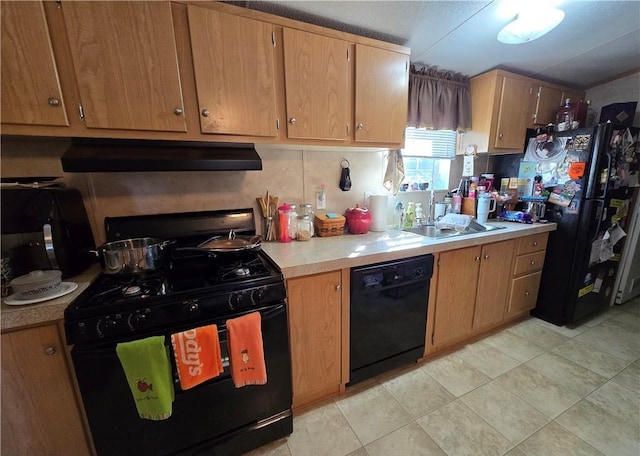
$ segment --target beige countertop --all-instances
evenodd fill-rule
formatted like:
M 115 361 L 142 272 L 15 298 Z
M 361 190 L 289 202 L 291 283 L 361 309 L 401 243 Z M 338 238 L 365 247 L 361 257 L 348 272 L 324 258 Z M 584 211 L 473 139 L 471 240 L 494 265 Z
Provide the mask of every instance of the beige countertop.
M 538 233 L 553 231 L 558 227 L 555 223 L 539 224 L 524 224 L 508 222 L 490 222 L 489 225 L 500 225 L 506 228 L 483 233 L 473 234 L 437 239 L 398 230 L 391 230 L 358 235 L 345 234 L 340 236 L 324 237 L 315 237 L 305 242 L 295 241 L 288 243 L 271 242 L 262 244 L 262 248 L 280 267 L 285 278 L 289 278 L 376 263 L 443 251 L 456 249 L 526 236 Z
M 435 239 L 411 233 L 395 230 L 357 235 L 345 234 L 341 236 L 325 237 L 315 237 L 307 242 L 294 241 L 290 243 L 266 242 L 262 244 L 262 248 L 279 266 L 285 278 L 289 278 L 370 264 L 494 242 L 555 230 L 557 226 L 553 223 L 543 224 L 496 223 L 507 228 L 489 232 L 442 239 Z M 59 320 L 63 319 L 65 309 L 100 274 L 100 265 L 94 265 L 76 277 L 65 279 L 66 282 L 74 282 L 78 284 L 78 288 L 67 295 L 39 303 L 18 306 L 6 304 L 3 299 L 0 308 L 1 331 Z
M 59 320 L 63 319 L 63 313 L 66 308 L 80 293 L 86 289 L 89 285 L 99 274 L 101 270 L 100 265 L 93 265 L 84 272 L 76 276 L 64 279 L 65 282 L 73 282 L 78 284 L 77 289 L 68 294 L 58 298 L 45 301 L 39 303 L 20 305 L 7 305 L 3 297 L 0 309 L 0 313 L 1 331 L 27 326 Z

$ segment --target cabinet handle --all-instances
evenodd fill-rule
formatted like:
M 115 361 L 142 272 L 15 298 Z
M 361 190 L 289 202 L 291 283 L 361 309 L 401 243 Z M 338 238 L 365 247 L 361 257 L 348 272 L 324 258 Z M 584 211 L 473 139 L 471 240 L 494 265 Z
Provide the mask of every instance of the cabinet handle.
M 44 351 L 46 355 L 50 355 L 48 356 L 55 354 L 56 350 L 54 346 L 47 346 Z
M 296 118 L 293 117 L 289 119 L 289 123 L 293 125 L 296 123 Z
M 340 291 L 341 289 L 341 285 L 337 285 L 336 287 L 336 291 Z
M 359 130 L 362 130 L 364 127 L 363 123 L 359 123 L 357 126 L 358 131 Z
M 182 115 L 183 111 L 183 109 L 179 107 L 174 108 L 174 111 L 173 111 L 176 116 Z
M 525 296 L 529 296 L 529 291 L 526 291 L 524 292 Z
M 201 115 L 204 117 L 208 117 L 210 113 L 211 112 L 207 109 L 203 109 L 201 112 Z
M 537 241 L 534 241 L 533 244 L 534 247 L 538 245 Z
M 504 136 L 504 134 L 500 133 L 498 136 L 499 139 L 502 139 Z
M 485 254 L 484 257 L 485 260 L 489 259 L 489 255 L 487 254 Z
M 51 106 L 55 107 L 59 106 L 60 102 L 57 98 L 52 97 L 48 99 L 48 104 Z
M 530 264 L 530 265 L 534 266 L 532 265 L 535 265 L 535 261 L 531 261 Z
M 475 259 L 476 262 L 480 261 L 481 257 L 480 256 L 476 256 Z

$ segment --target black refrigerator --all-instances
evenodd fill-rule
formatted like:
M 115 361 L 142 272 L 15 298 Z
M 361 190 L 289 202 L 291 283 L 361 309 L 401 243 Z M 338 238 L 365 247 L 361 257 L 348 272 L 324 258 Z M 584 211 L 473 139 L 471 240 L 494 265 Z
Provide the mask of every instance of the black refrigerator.
M 536 308 L 532 311 L 532 315 L 557 325 L 573 323 L 609 305 L 614 291 L 614 283 L 625 238 L 631 192 L 628 186 L 626 159 L 621 141 L 631 133 L 629 129 L 616 128 L 610 122 L 586 128 L 556 133 L 556 152 L 562 152 L 551 165 L 545 162 L 547 151 L 541 152 L 542 145 L 537 146 L 541 158 L 539 163 L 545 188 L 550 192 L 545 219 L 557 223 L 557 230 L 550 233 Z M 528 139 L 525 143 L 525 160 L 532 157 L 535 139 Z

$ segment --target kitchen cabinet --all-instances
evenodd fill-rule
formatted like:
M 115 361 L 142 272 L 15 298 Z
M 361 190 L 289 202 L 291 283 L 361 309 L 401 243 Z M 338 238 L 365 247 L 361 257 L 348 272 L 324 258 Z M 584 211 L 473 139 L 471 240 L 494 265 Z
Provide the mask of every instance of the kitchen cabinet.
M 53 324 L 7 332 L 1 335 L 2 372 L 2 453 L 9 455 L 90 455 L 90 450 L 85 433 L 77 400 L 73 390 L 69 367 L 66 362 L 63 343 L 57 325 Z
M 84 123 L 89 128 L 185 132 L 186 126 L 171 7 L 169 2 L 144 2 L 125 1 L 121 2 L 63 2 L 62 6 L 75 75 L 79 89 Z
M 515 258 L 512 273 L 507 306 L 505 312 L 505 318 L 510 318 L 519 315 L 526 314 L 536 306 L 537 299 L 548 238 L 548 233 L 542 233 L 517 239 Z
M 301 30 L 284 28 L 283 34 L 287 137 L 291 139 L 312 139 L 342 142 L 347 141 L 348 117 L 348 57 L 350 44 L 346 41 Z
M 471 92 L 472 126 L 470 131 L 460 134 L 458 153 L 462 153 L 469 146 L 475 146 L 479 152 L 500 153 L 519 153 L 523 151 L 526 128 L 533 128 L 536 124 L 545 125 L 550 122 L 555 122 L 555 113 L 563 98 L 562 95 L 569 89 L 539 80 L 497 69 L 474 77 L 470 80 Z
M 0 6 L 1 10 L 1 107 L 1 123 L 9 124 L 59 126 L 69 126 L 65 107 L 65 103 L 59 79 L 57 64 L 49 34 L 49 30 L 43 2 L 2 2 Z
M 249 135 L 254 136 L 276 136 L 276 104 L 274 62 L 274 47 L 273 26 L 266 22 L 240 17 L 193 5 L 188 5 L 188 17 L 199 110 L 201 131 L 205 133 Z
M 436 350 L 459 342 L 475 334 L 499 325 L 503 320 L 512 267 L 511 261 L 515 244 L 515 240 L 508 240 L 450 251 L 441 252 L 437 269 L 436 305 L 431 343 Z
M 334 271 L 315 275 L 287 279 L 288 309 L 292 367 L 293 395 L 293 407 L 298 407 L 339 392 L 342 381 L 342 368 L 341 364 L 342 348 L 342 302 L 341 271 Z
M 385 142 L 402 144 L 407 121 L 408 93 L 409 55 L 363 45 L 356 45 L 355 60 L 355 141 L 359 143 L 364 142 Z

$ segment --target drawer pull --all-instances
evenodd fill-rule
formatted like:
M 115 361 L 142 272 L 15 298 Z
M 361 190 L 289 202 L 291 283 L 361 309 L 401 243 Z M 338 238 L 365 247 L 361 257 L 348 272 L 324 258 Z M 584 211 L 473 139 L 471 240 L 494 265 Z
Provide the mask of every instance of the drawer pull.
M 534 247 L 538 245 L 537 241 L 534 241 L 533 244 Z
M 530 265 L 534 266 L 532 265 L 535 265 L 535 261 L 531 261 L 530 264 Z
M 46 355 L 51 355 L 55 354 L 56 350 L 54 346 L 47 346 L 44 351 Z
M 525 296 L 529 296 L 529 291 L 526 291 L 524 292 Z

